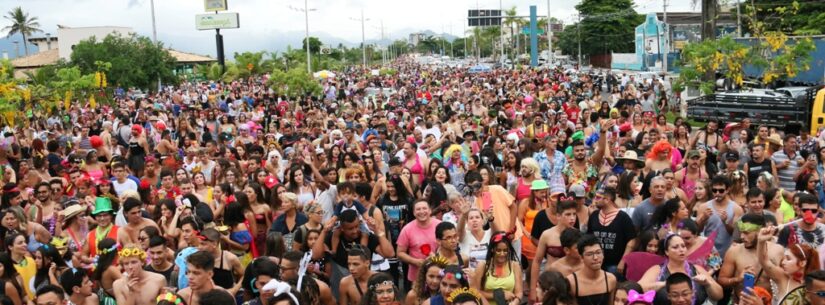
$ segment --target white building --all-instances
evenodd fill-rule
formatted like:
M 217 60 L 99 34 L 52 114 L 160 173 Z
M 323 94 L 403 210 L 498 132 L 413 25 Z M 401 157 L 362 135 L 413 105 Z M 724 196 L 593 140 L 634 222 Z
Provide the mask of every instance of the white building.
M 108 26 L 80 27 L 69 27 L 58 25 L 57 36 L 60 39 L 57 41 L 59 52 L 59 56 L 61 59 L 70 60 L 74 46 L 81 41 L 86 40 L 92 37 L 96 37 L 97 40 L 101 40 L 111 33 L 118 33 L 124 36 L 127 36 L 134 32 L 132 28 L 128 27 Z M 41 50 L 47 50 L 47 48 L 41 48 Z

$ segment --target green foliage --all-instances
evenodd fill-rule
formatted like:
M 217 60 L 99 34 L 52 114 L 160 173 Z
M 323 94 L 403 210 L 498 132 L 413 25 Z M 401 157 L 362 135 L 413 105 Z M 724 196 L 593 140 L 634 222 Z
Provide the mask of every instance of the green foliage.
M 313 79 L 312 76 L 307 73 L 305 68 L 294 68 L 285 72 L 277 69 L 272 72 L 267 83 L 278 95 L 283 95 L 291 97 L 296 97 L 304 95 L 318 95 L 322 93 L 322 88 L 317 80 Z
M 29 14 L 23 11 L 21 7 L 16 7 L 8 12 L 4 18 L 11 22 L 11 25 L 4 27 L 2 31 L 7 32 L 8 37 L 18 33 L 22 35 L 25 53 L 27 55 L 29 55 L 27 41 L 28 43 L 27 37 L 29 37 L 33 34 L 42 31 L 37 17 L 29 17 Z
M 583 55 L 607 54 L 611 52 L 622 53 L 633 52 L 635 48 L 635 27 L 644 22 L 644 16 L 636 13 L 634 9 L 632 0 L 584 0 L 575 7 L 581 16 L 580 24 L 569 25 L 559 36 L 559 46 L 565 54 L 578 54 L 579 39 L 581 39 L 581 51 Z
M 825 2 L 821 1 L 793 0 L 753 0 L 752 5 L 747 1 L 743 1 L 741 11 L 745 12 L 745 17 L 752 17 L 742 19 L 749 28 L 753 28 L 755 21 L 760 22 L 766 31 L 780 31 L 787 34 L 800 35 L 818 35 L 825 34 Z
M 71 63 L 79 67 L 82 73 L 93 73 L 99 68 L 96 62 L 102 61 L 111 63 L 111 68 L 107 75 L 110 83 L 117 86 L 128 87 L 135 87 L 143 89 L 153 88 L 159 77 L 163 83 L 176 83 L 180 80 L 172 72 L 177 61 L 163 47 L 162 43 L 153 43 L 149 38 L 135 35 L 125 36 L 110 34 L 100 41 L 93 37 L 88 40 L 82 41 L 76 45 L 71 57 Z
M 316 54 L 320 53 L 320 49 L 322 45 L 322 42 L 316 37 L 309 36 L 309 41 L 310 51 L 312 54 Z M 306 51 L 306 42 L 306 38 L 302 40 L 302 51 L 303 49 L 305 53 Z
M 259 52 L 252 52 L 234 53 L 234 64 L 238 67 L 238 72 L 241 77 L 246 77 L 263 73 L 272 69 L 272 62 L 264 60 L 265 51 L 261 51 Z

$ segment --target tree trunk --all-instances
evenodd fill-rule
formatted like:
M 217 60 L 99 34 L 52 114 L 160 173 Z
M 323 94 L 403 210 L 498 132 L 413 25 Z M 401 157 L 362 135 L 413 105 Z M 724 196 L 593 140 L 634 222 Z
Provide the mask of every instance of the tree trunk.
M 710 39 L 715 41 L 716 37 L 715 33 L 716 29 L 717 7 L 717 0 L 702 0 L 702 20 L 701 35 L 702 40 Z
M 25 56 L 28 56 L 29 54 L 28 52 L 27 41 L 25 33 L 20 33 L 22 34 L 24 47 Z

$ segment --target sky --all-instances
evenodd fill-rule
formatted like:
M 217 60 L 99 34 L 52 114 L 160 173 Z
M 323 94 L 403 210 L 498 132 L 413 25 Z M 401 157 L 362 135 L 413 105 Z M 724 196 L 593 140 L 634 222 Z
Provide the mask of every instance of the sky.
M 381 24 L 386 39 L 406 39 L 409 33 L 426 30 L 460 36 L 464 30 L 468 8 L 498 9 L 500 4 L 506 9 L 515 5 L 520 15 L 529 15 L 529 5 L 537 5 L 538 15 L 547 15 L 548 0 L 420 0 L 410 1 L 390 0 L 306 0 L 311 11 L 309 15 L 310 36 L 319 37 L 324 43 L 352 45 L 362 40 L 361 15 L 362 9 L 365 19 L 364 34 L 367 41 L 381 39 Z M 225 52 L 230 56 L 235 52 L 268 50 L 273 51 L 284 50 L 288 44 L 299 49 L 305 32 L 304 12 L 294 10 L 305 6 L 302 0 L 228 0 L 229 12 L 238 12 L 240 17 L 240 28 L 223 30 Z M 58 24 L 71 27 L 94 26 L 124 26 L 133 28 L 139 35 L 152 36 L 151 0 L 0 0 L 0 11 L 5 15 L 7 10 L 20 6 L 32 16 L 38 17 L 42 29 L 54 35 Z M 177 50 L 215 57 L 215 30 L 199 31 L 195 29 L 195 14 L 205 14 L 203 0 L 154 0 L 157 38 L 166 46 Z M 550 0 L 551 16 L 560 19 L 566 23 L 573 23 L 576 13 L 575 6 L 581 0 Z M 642 13 L 661 11 L 664 0 L 635 0 L 637 12 Z M 669 11 L 696 11 L 691 0 L 669 0 Z M 0 52 L 6 51 L 13 57 L 15 52 L 12 42 L 0 42 Z M 0 19 L 0 28 L 7 26 L 7 19 Z

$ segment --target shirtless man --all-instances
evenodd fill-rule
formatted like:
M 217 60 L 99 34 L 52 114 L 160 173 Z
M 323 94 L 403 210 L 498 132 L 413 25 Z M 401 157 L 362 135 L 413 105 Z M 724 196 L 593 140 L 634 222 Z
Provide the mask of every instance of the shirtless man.
M 762 268 L 758 260 L 757 247 L 757 238 L 759 230 L 766 225 L 765 216 L 753 213 L 749 213 L 742 216 L 740 221 L 737 224 L 742 242 L 741 244 L 737 243 L 731 246 L 725 255 L 722 266 L 719 273 L 719 284 L 727 288 L 735 288 L 733 296 L 739 296 L 742 286 L 744 273 L 747 272 L 759 277 L 756 280 L 756 286 L 765 288 L 766 290 L 771 291 L 770 280 L 765 272 L 762 272 Z M 775 243 L 768 243 L 768 256 L 775 264 L 779 264 L 780 259 L 784 256 L 782 247 Z
M 547 270 L 559 271 L 565 277 L 580 270 L 583 266 L 581 256 L 578 252 L 577 247 L 578 240 L 581 238 L 581 233 L 578 229 L 568 228 L 563 231 L 560 237 L 560 241 L 565 253 L 564 257 L 555 261 L 547 267 Z
M 200 294 L 216 289 L 221 289 L 213 283 L 212 279 L 215 259 L 212 253 L 205 251 L 198 251 L 188 256 L 186 260 L 187 264 L 187 277 L 189 286 L 179 291 L 178 294 L 187 305 L 200 305 L 199 298 Z
M 159 274 L 145 271 L 143 268 L 146 260 L 146 253 L 136 245 L 130 245 L 123 248 L 119 253 L 119 261 L 125 271 L 124 276 L 114 282 L 113 287 L 117 304 L 122 305 L 151 305 L 156 304 L 156 299 L 158 295 L 162 293 L 166 283 L 165 277 Z
M 68 269 L 60 275 L 59 282 L 68 297 L 71 304 L 78 305 L 99 305 L 98 295 L 93 292 L 93 283 L 90 279 L 88 274 L 83 269 Z
M 376 272 L 370 271 L 370 251 L 359 247 L 354 247 L 348 251 L 348 269 L 351 275 L 346 276 L 341 280 L 340 285 L 342 289 L 338 303 L 340 305 L 360 304 L 363 293 L 368 290 L 367 280 Z
M 127 224 L 118 231 L 117 236 L 117 240 L 121 245 L 130 244 L 137 244 L 139 232 L 145 227 L 148 226 L 158 227 L 154 221 L 142 217 L 141 210 L 142 203 L 139 199 L 131 198 L 127 198 L 123 205 L 124 214 L 127 220 Z

